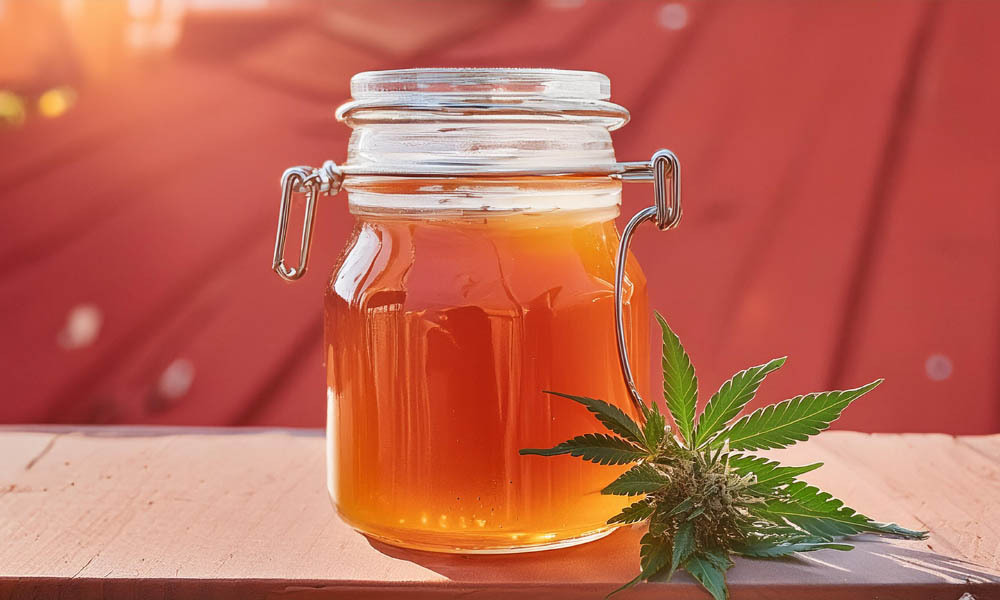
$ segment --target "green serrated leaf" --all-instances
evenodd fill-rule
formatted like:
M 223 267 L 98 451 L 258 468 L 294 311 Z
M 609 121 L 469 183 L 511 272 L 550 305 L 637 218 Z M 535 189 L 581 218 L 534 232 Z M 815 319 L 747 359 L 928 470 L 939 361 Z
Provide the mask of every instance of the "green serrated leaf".
M 641 571 L 636 577 L 622 585 L 606 595 L 604 599 L 610 598 L 615 595 L 621 592 L 631 588 L 643 581 L 645 581 L 648 579 L 643 577 L 643 573 Z
M 830 549 L 846 551 L 853 549 L 852 545 L 847 544 L 824 542 L 803 542 L 774 544 L 764 541 L 739 547 L 736 551 L 741 555 L 754 558 L 776 558 L 786 556 L 798 552 L 808 552 L 823 549 Z
M 721 568 L 713 561 L 699 553 L 693 555 L 684 563 L 684 567 L 694 578 L 698 580 L 709 593 L 713 596 L 714 600 L 727 600 L 729 596 L 725 578 L 725 570 Z
M 813 535 L 827 539 L 864 532 L 886 532 L 885 526 L 856 511 L 831 495 L 803 482 L 795 482 L 782 489 L 782 497 L 770 499 L 752 510 L 757 514 L 770 518 L 779 518 Z M 907 537 L 918 537 L 923 533 L 903 530 L 915 534 Z
M 647 499 L 643 499 L 624 508 L 619 514 L 612 517 L 607 521 L 608 525 L 617 523 L 626 524 L 638 522 L 646 519 L 650 517 L 654 511 L 654 505 Z
M 883 381 L 879 379 L 867 385 L 850 390 L 825 392 L 800 396 L 765 407 L 741 418 L 731 426 L 714 437 L 709 444 L 713 447 L 722 445 L 727 439 L 732 450 L 750 450 L 784 448 L 826 429 L 851 402 L 878 386 Z
M 647 532 L 640 540 L 640 564 L 644 580 L 661 569 L 669 560 L 669 553 L 665 539 Z
M 905 528 L 893 523 L 884 524 L 872 521 L 871 524 L 874 532 L 886 534 L 911 539 L 927 539 L 929 531 L 914 530 Z
M 788 357 L 782 357 L 740 372 L 724 383 L 716 393 L 712 396 L 698 420 L 697 428 L 694 433 L 694 447 L 699 447 L 705 444 L 729 422 L 736 417 L 754 396 L 767 374 L 776 370 L 784 364 Z
M 610 593 L 607 597 L 630 588 L 642 581 L 648 580 L 667 565 L 670 559 L 670 552 L 664 541 L 647 532 L 640 540 L 640 573 L 633 579 Z
M 720 569 L 720 570 L 725 571 L 732 567 L 734 563 L 729 557 L 728 554 L 718 549 L 707 549 L 702 551 L 702 555 Z
M 581 396 L 570 395 L 558 392 L 546 391 L 546 393 L 575 401 L 583 405 L 607 428 L 612 432 L 624 438 L 645 447 L 646 441 L 641 429 L 638 424 L 618 407 L 598 399 Z
M 649 463 L 642 463 L 631 468 L 606 487 L 601 490 L 601 494 L 612 495 L 634 495 L 651 493 L 659 490 L 670 483 L 670 479 Z
M 778 462 L 762 457 L 738 454 L 729 456 L 729 466 L 741 477 L 752 473 L 757 481 L 749 489 L 761 493 L 765 493 L 791 482 L 800 475 L 821 467 L 824 463 L 816 463 L 804 466 L 781 466 Z
M 662 358 L 664 397 L 668 408 L 677 426 L 679 433 L 688 446 L 692 446 L 698 382 L 691 362 L 677 335 L 672 331 L 658 311 L 655 315 L 662 331 Z
M 693 522 L 687 521 L 680 525 L 674 537 L 671 559 L 670 575 L 667 576 L 667 581 L 681 564 L 682 564 L 691 556 L 695 549 L 695 527 Z
M 665 417 L 660 411 L 656 402 L 652 402 L 652 407 L 647 413 L 647 419 L 643 431 L 646 441 L 646 448 L 652 453 L 656 453 L 664 437 L 666 424 Z
M 595 433 L 578 436 L 557 445 L 549 449 L 522 449 L 518 452 L 522 455 L 530 455 L 553 456 L 567 454 L 582 458 L 588 461 L 604 465 L 619 465 L 634 462 L 646 456 L 646 451 L 623 439 L 605 434 L 599 434 Z

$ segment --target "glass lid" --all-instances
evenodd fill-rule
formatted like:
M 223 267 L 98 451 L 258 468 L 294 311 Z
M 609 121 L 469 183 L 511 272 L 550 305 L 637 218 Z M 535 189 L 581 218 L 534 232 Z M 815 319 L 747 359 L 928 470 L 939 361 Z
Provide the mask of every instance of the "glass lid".
M 607 76 L 597 72 L 548 69 L 476 68 L 422 68 L 364 72 L 351 78 L 352 100 L 337 109 L 337 118 L 351 126 L 369 123 L 436 121 L 476 121 L 587 122 L 600 125 L 609 130 L 619 129 L 629 121 L 627 109 L 610 102 L 610 82 Z

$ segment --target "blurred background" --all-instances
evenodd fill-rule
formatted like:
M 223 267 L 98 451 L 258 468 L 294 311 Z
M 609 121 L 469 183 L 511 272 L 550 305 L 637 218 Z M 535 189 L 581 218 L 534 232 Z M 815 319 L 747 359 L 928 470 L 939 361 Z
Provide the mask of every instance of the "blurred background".
M 270 271 L 281 174 L 287 166 L 344 159 L 349 129 L 333 119 L 333 109 L 349 96 L 349 77 L 362 70 L 428 66 L 524 66 L 598 70 L 612 78 L 612 100 L 632 110 L 632 123 L 614 135 L 619 160 L 644 160 L 660 146 L 674 149 L 684 165 L 685 218 L 679 229 L 666 235 L 643 227 L 633 247 L 649 277 L 652 305 L 667 315 L 694 359 L 705 396 L 734 371 L 787 353 L 790 362 L 763 386 L 758 405 L 821 389 L 852 387 L 885 376 L 886 384 L 849 410 L 836 427 L 866 431 L 989 433 L 1000 429 L 1000 2 L 556 1 L 0 0 L 0 422 L 321 426 L 325 420 L 321 289 L 351 227 L 344 195 L 322 200 L 309 276 L 289 286 Z M 624 216 L 650 204 L 651 187 L 625 186 Z

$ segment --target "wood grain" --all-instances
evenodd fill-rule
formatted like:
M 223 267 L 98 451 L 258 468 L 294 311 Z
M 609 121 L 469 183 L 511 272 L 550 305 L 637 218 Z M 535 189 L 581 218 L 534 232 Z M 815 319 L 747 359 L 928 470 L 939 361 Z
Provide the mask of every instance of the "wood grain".
M 858 429 L 871 422 L 892 423 L 895 431 L 947 431 L 957 433 L 985 433 L 984 424 L 1000 424 L 1000 379 L 996 366 L 1000 361 L 1000 202 L 1000 172 L 990 158 L 1000 154 L 1000 123 L 995 114 L 1000 100 L 1000 79 L 975 77 L 981 66 L 1000 59 L 1000 39 L 988 24 L 1000 22 L 1000 3 L 954 2 L 940 5 L 935 31 L 927 41 L 927 58 L 914 87 L 909 127 L 898 143 L 894 167 L 884 174 L 885 190 L 879 201 L 865 260 L 859 261 L 859 287 L 866 290 L 843 325 L 843 377 L 830 383 L 839 387 L 877 377 L 886 377 L 886 393 L 909 400 L 907 410 L 881 402 L 861 403 L 846 414 L 841 426 Z M 961 410 L 941 409 L 940 398 L 955 398 Z
M 534 554 L 470 557 L 406 551 L 369 541 L 339 521 L 329 503 L 323 480 L 323 440 L 318 430 L 269 430 L 157 428 L 9 429 L 0 430 L 0 582 L 0 597 L 143 598 L 385 597 L 388 593 L 413 598 L 601 597 L 634 575 L 638 529 L 627 529 L 585 546 Z M 728 576 L 735 598 L 813 597 L 818 598 L 958 598 L 967 591 L 979 599 L 1000 597 L 1000 530 L 995 512 L 1000 490 L 1000 436 L 961 438 L 939 435 L 874 435 L 829 431 L 812 443 L 779 452 L 790 464 L 823 460 L 827 465 L 807 477 L 862 512 L 909 526 L 930 528 L 933 537 L 921 543 L 860 536 L 853 552 L 821 551 L 804 558 L 781 561 L 738 561 Z M 674 583 L 640 586 L 622 598 L 705 598 L 689 578 L 679 576 Z
M 762 403 L 832 386 L 849 387 L 882 375 L 893 400 L 865 399 L 837 425 L 848 429 L 989 433 L 999 431 L 1000 285 L 997 154 L 1000 126 L 997 70 L 1000 40 L 989 26 L 1000 17 L 998 2 L 753 1 L 735 2 L 486 2 L 369 0 L 257 15 L 260 36 L 219 16 L 188 20 L 179 47 L 161 63 L 132 68 L 100 81 L 78 80 L 79 102 L 60 119 L 29 119 L 22 128 L 0 131 L 0 327 L 8 402 L 0 402 L 0 422 L 322 425 L 324 380 L 320 292 L 353 223 L 343 195 L 321 203 L 310 276 L 287 286 L 268 271 L 273 247 L 277 176 L 286 166 L 344 159 L 349 129 L 332 119 L 332 108 L 347 97 L 349 75 L 361 70 L 415 66 L 522 66 L 594 69 L 610 75 L 613 99 L 631 109 L 634 120 L 613 138 L 620 160 L 640 159 L 669 146 L 681 157 L 685 175 L 685 221 L 667 236 L 643 228 L 633 246 L 649 277 L 651 301 L 674 324 L 695 360 L 704 388 L 713 388 L 738 369 L 789 353 L 791 360 L 762 390 Z M 79 305 L 97 306 L 104 319 L 90 346 L 68 349 L 57 341 L 71 311 Z M 159 379 L 178 359 L 194 366 L 192 385 L 177 398 L 159 397 Z M 650 202 L 649 186 L 627 186 L 622 219 Z M 951 362 L 953 371 L 940 381 L 931 378 L 924 361 L 937 354 Z M 963 411 L 937 411 L 940 397 L 962 398 Z

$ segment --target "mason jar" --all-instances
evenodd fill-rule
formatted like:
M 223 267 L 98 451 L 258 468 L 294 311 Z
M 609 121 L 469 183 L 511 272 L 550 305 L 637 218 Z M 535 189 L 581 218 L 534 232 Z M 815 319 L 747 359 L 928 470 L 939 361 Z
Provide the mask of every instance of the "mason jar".
M 545 393 L 551 391 L 601 398 L 638 420 L 642 417 L 631 395 L 646 387 L 645 377 L 632 378 L 627 362 L 648 365 L 649 315 L 645 277 L 632 255 L 622 251 L 616 316 L 616 270 L 620 239 L 616 226 L 623 179 L 655 177 L 652 163 L 616 163 L 610 132 L 628 122 L 627 110 L 610 102 L 610 80 L 600 73 L 541 69 L 412 69 L 360 73 L 351 79 L 352 100 L 338 108 L 337 118 L 353 129 L 346 164 L 286 171 L 275 269 L 288 280 L 303 274 L 317 195 L 345 190 L 354 228 L 325 288 L 324 317 L 327 382 L 327 483 L 339 516 L 360 532 L 389 544 L 426 550 L 469 553 L 516 552 L 574 545 L 609 533 L 608 519 L 630 502 L 627 497 L 600 494 L 600 489 L 626 468 L 603 466 L 568 457 L 519 456 L 519 449 L 547 447 L 601 427 L 582 405 Z M 306 224 L 298 269 L 284 266 L 283 249 L 291 194 L 308 193 Z

